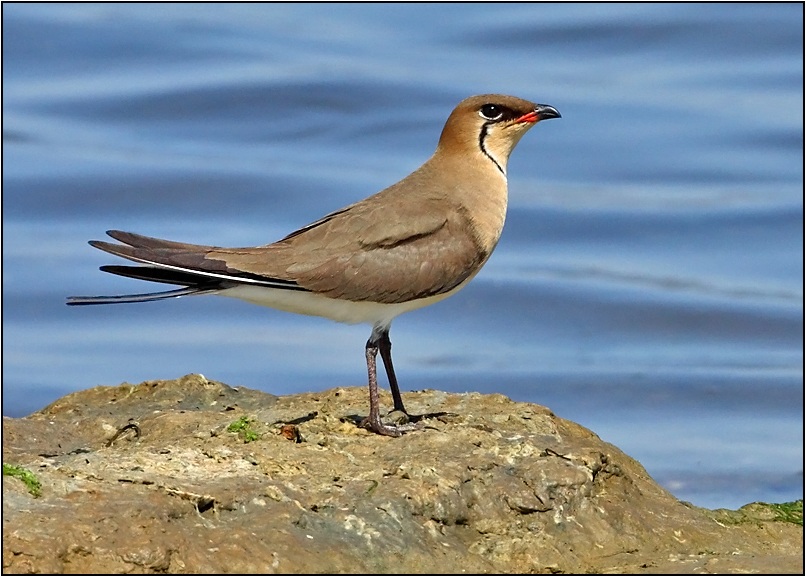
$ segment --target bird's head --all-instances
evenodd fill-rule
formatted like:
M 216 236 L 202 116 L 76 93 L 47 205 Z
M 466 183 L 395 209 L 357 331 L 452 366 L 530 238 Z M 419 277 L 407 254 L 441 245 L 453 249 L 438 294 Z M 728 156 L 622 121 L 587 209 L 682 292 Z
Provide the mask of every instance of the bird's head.
M 458 104 L 449 117 L 441 134 L 438 151 L 443 154 L 466 154 L 470 151 L 483 153 L 504 175 L 510 154 L 523 135 L 539 121 L 554 118 L 561 118 L 560 113 L 550 105 L 534 103 L 512 96 L 488 94 L 469 97 Z

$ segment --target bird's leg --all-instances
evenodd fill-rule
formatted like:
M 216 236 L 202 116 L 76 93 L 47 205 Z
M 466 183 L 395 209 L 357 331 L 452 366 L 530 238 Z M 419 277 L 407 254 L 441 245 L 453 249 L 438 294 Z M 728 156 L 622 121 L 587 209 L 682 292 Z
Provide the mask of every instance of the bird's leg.
M 367 341 L 366 348 L 366 359 L 368 371 L 368 379 L 370 403 L 370 413 L 368 417 L 361 425 L 378 434 L 396 437 L 402 434 L 396 427 L 390 427 L 382 423 L 380 416 L 380 411 L 379 390 L 377 381 L 376 358 L 379 348 L 374 329 L 373 336 Z
M 387 328 L 382 330 L 376 341 L 387 374 L 394 403 L 394 410 L 403 412 L 407 414 L 402 400 L 392 361 L 391 352 L 391 342 L 389 336 L 389 329 Z

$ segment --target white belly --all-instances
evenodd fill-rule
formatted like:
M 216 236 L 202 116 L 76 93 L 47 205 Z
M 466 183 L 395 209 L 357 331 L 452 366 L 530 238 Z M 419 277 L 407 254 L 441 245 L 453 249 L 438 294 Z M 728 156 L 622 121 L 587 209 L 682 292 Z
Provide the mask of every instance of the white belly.
M 215 294 L 240 299 L 255 304 L 294 313 L 323 317 L 349 324 L 368 323 L 374 326 L 388 326 L 395 317 L 403 313 L 421 308 L 440 301 L 460 290 L 468 282 L 466 281 L 454 289 L 446 293 L 403 303 L 389 304 L 365 301 L 349 301 L 329 298 L 309 292 L 242 285 L 220 291 Z

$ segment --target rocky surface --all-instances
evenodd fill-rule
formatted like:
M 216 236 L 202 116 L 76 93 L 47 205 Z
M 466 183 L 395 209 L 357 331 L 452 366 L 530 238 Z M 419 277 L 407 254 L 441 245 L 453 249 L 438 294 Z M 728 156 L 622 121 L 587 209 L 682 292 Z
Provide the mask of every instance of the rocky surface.
M 703 510 L 679 501 L 652 480 L 640 464 L 580 425 L 558 418 L 543 406 L 513 402 L 501 395 L 451 394 L 432 390 L 403 394 L 407 407 L 421 428 L 400 438 L 379 437 L 355 426 L 368 408 L 365 388 L 350 388 L 280 397 L 210 381 L 196 374 L 178 380 L 95 388 L 70 395 L 23 419 L 3 418 L 3 461 L 33 471 L 41 483 L 41 497 L 35 498 L 18 478 L 3 478 L 3 572 L 88 573 L 159 572 L 226 573 L 519 573 L 540 572 L 719 573 L 734 572 L 803 573 L 802 526 L 733 513 Z

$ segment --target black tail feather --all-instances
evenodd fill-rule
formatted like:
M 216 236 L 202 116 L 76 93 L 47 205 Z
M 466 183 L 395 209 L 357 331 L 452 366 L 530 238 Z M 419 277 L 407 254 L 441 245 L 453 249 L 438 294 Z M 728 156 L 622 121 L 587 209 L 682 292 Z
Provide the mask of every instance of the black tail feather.
M 103 271 L 125 277 L 167 284 L 179 285 L 185 288 L 161 292 L 114 296 L 74 296 L 67 299 L 67 305 L 82 305 L 145 302 L 198 294 L 212 294 L 241 285 L 247 285 L 284 290 L 307 291 L 294 280 L 268 277 L 243 271 L 231 270 L 222 262 L 215 259 L 206 260 L 204 251 L 213 247 L 172 242 L 119 231 L 108 231 L 109 236 L 125 244 L 117 244 L 101 241 L 89 241 L 90 245 L 104 251 L 142 264 L 143 266 L 106 265 L 99 268 Z
M 144 266 L 105 265 L 99 268 L 103 271 L 126 277 L 162 283 L 178 285 L 184 285 L 184 288 L 161 292 L 114 296 L 98 296 L 88 297 L 82 296 L 68 297 L 67 305 L 82 305 L 147 302 L 190 295 L 206 294 L 230 287 L 236 284 L 206 277 L 188 272 Z
M 203 288 L 227 288 L 226 281 L 218 281 L 207 278 L 202 275 L 182 271 L 152 267 L 142 266 L 105 265 L 100 267 L 101 271 L 107 272 L 125 277 L 156 282 L 183 286 Z
M 204 289 L 197 287 L 187 287 L 185 288 L 161 292 L 129 295 L 111 296 L 96 296 L 92 297 L 82 296 L 73 296 L 67 298 L 67 305 L 86 305 L 109 304 L 132 303 L 148 302 L 190 295 L 205 294 L 217 291 L 215 289 Z

